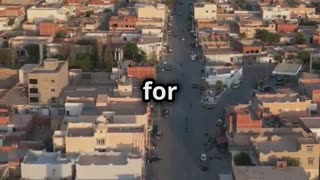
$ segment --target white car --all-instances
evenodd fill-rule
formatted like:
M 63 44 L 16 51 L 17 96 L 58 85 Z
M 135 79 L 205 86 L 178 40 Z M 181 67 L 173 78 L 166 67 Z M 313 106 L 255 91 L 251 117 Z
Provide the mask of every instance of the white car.
M 182 37 L 181 40 L 184 41 L 185 39 L 186 38 Z
M 167 62 L 165 61 L 163 61 L 163 64 L 167 64 Z
M 222 126 L 224 123 L 222 119 L 218 119 L 216 122 L 216 126 Z
M 171 48 L 169 48 L 169 52 L 173 52 L 173 49 Z

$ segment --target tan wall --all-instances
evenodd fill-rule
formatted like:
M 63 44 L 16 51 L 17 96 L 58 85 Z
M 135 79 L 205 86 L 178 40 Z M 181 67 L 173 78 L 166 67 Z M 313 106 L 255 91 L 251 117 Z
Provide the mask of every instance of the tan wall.
M 273 113 L 271 114 L 276 115 L 280 113 L 280 112 L 293 111 L 309 111 L 309 108 L 311 104 L 311 100 L 306 100 L 308 101 L 300 102 L 293 102 L 275 103 L 263 103 L 263 108 L 269 108 L 270 113 Z
M 163 27 L 163 23 L 164 25 L 163 21 L 155 20 L 151 19 L 147 20 L 138 19 L 136 23 L 137 26 L 150 26 L 159 27 Z
M 251 38 L 255 37 L 256 31 L 257 29 L 266 30 L 270 32 L 276 32 L 276 26 L 273 24 L 267 27 L 259 26 L 254 27 L 248 26 L 239 26 L 239 33 L 245 33 L 247 38 Z
M 108 133 L 107 136 L 107 144 L 108 148 L 115 149 L 122 151 L 126 151 L 130 152 L 133 150 L 137 151 L 143 154 L 144 154 L 145 146 L 145 142 L 144 133 L 134 133 L 128 132 L 126 133 Z
M 36 79 L 38 80 L 38 84 L 29 84 L 29 88 L 38 88 L 38 94 L 31 94 L 30 97 L 39 97 L 39 103 L 44 104 L 50 104 L 51 102 L 51 98 L 56 98 L 56 103 L 58 103 L 57 97 L 59 97 L 59 95 L 64 87 L 68 85 L 68 63 L 66 62 L 61 68 L 61 70 L 56 73 L 30 73 L 28 76 L 29 79 Z M 55 92 L 52 92 L 51 89 L 55 89 Z M 54 80 L 54 82 L 50 81 Z M 33 103 L 36 104 L 38 103 Z
M 165 19 L 166 13 L 166 9 L 158 9 L 155 7 L 151 6 L 148 6 L 144 7 L 138 8 L 138 18 L 159 18 L 163 20 Z

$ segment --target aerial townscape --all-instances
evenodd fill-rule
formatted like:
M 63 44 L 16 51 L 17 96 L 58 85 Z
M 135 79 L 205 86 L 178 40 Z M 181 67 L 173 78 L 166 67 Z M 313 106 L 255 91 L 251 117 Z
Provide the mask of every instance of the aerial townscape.
M 0 0 L 0 180 L 319 180 L 320 162 L 320 49 L 320 0 Z

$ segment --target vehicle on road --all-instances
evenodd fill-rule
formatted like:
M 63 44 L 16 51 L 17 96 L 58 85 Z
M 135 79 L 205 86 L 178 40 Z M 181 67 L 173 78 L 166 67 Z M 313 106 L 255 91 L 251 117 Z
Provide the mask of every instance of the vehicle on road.
M 266 86 L 262 88 L 258 91 L 263 92 L 269 92 L 273 89 L 272 88 L 271 86 Z
M 216 122 L 216 126 L 223 126 L 224 125 L 224 121 L 222 119 L 218 119 Z
M 163 68 L 167 71 L 171 71 L 171 69 L 172 71 L 171 66 L 167 66 Z
M 167 61 L 163 61 L 163 64 L 167 64 Z
M 234 64 L 230 63 L 225 63 L 224 67 L 225 66 L 232 66 Z
M 208 171 L 208 159 L 207 154 L 203 153 L 202 155 L 201 153 L 200 160 L 200 167 L 201 171 Z
M 191 60 L 194 61 L 197 59 L 197 55 L 196 54 L 192 54 L 191 56 Z
M 281 78 L 277 78 L 275 84 L 278 86 L 283 86 L 284 84 L 283 79 Z
M 240 88 L 241 82 L 242 81 L 238 80 L 236 81 L 232 84 L 232 88 L 235 89 L 236 89 Z
M 182 37 L 181 40 L 184 41 L 185 39 L 186 38 Z
M 150 157 L 148 160 L 148 162 L 149 164 L 155 162 L 159 161 L 162 159 L 158 157 Z
M 173 49 L 171 48 L 169 48 L 169 52 L 173 52 Z

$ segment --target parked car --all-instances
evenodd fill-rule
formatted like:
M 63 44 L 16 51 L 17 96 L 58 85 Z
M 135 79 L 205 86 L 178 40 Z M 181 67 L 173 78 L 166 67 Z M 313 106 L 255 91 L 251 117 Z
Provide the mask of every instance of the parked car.
M 271 86 L 266 86 L 262 88 L 261 87 L 260 92 L 269 92 L 273 89 L 272 88 Z
M 195 83 L 193 85 L 192 83 L 192 88 L 199 88 L 199 84 Z
M 238 80 L 236 81 L 232 84 L 232 88 L 235 89 L 236 89 L 240 88 L 241 82 L 242 81 Z
M 275 83 L 277 86 L 281 86 L 284 85 L 283 79 L 281 78 L 277 78 Z
M 207 154 L 203 153 L 202 155 L 201 153 L 200 160 L 200 167 L 201 171 L 208 171 L 208 159 Z
M 223 126 L 224 122 L 222 119 L 218 119 L 216 122 L 216 126 Z

